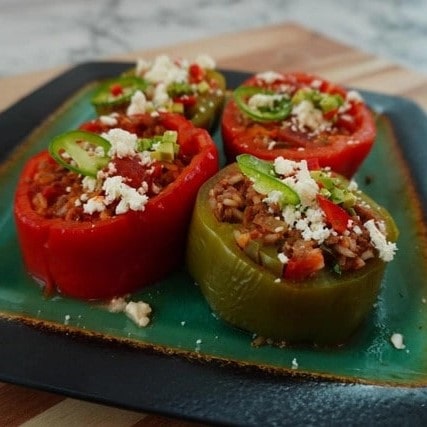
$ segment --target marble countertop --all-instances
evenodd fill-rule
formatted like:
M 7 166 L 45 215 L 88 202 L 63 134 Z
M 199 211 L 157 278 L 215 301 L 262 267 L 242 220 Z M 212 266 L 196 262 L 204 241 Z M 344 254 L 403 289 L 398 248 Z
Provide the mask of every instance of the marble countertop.
M 427 50 L 424 45 L 427 40 L 427 0 L 360 0 L 356 2 L 343 2 L 339 0 L 302 0 L 297 2 L 290 0 L 269 0 L 268 4 L 258 0 L 175 0 L 157 0 L 153 2 L 137 0 L 79 0 L 67 1 L 31 0 L 0 0 L 0 77 L 31 72 L 62 65 L 73 65 L 80 62 L 103 59 L 131 51 L 148 49 L 214 35 L 292 21 L 369 53 L 375 54 L 417 71 L 427 73 Z

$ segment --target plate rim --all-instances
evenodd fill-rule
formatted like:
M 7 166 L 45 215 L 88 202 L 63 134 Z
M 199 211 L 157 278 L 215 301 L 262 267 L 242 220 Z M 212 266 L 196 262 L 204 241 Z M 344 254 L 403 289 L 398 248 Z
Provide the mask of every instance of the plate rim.
M 255 369 L 224 365 L 215 361 L 207 363 L 178 356 L 171 356 L 115 343 L 59 333 L 30 326 L 19 321 L 0 318 L 0 381 L 26 386 L 71 397 L 138 411 L 161 414 L 193 421 L 232 425 L 275 425 L 286 419 L 288 423 L 332 422 L 371 422 L 381 413 L 380 424 L 427 420 L 427 388 L 390 387 L 314 379 L 292 376 L 277 376 Z M 116 75 L 132 64 L 127 62 L 94 62 L 81 63 L 63 72 L 0 113 L 0 131 L 8 136 L 0 151 L 0 165 L 28 134 L 83 86 L 95 80 Z M 427 189 L 423 184 L 421 160 L 427 158 L 427 149 L 423 149 L 421 157 L 413 145 L 417 143 L 410 138 L 409 144 L 401 151 L 407 164 L 415 164 L 412 176 L 423 207 L 427 205 Z M 368 94 L 372 99 L 390 107 L 392 115 L 397 117 L 399 113 L 395 108 L 403 105 L 415 117 L 426 117 L 424 112 L 414 101 L 401 97 L 360 90 L 363 94 Z M 221 70 L 237 78 L 249 73 L 244 71 Z M 50 348 L 48 361 L 63 361 L 56 365 L 46 362 L 45 347 Z M 355 392 L 364 407 L 363 412 L 354 402 Z M 408 131 L 397 126 L 397 134 Z M 173 372 L 178 378 L 170 381 Z M 30 108 L 35 105 L 43 105 L 38 109 Z M 427 135 L 427 125 L 422 125 Z M 94 374 L 97 381 L 90 381 Z M 117 382 L 117 378 L 125 380 Z

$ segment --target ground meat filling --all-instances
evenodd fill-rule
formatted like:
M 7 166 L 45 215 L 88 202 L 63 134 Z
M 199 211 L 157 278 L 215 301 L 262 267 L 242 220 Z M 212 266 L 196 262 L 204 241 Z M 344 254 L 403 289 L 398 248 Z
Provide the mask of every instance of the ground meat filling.
M 307 254 L 320 253 L 324 260 L 324 264 L 318 269 L 327 268 L 336 272 L 351 271 L 362 268 L 370 258 L 375 257 L 376 250 L 373 246 L 368 232 L 362 224 L 375 217 L 374 213 L 364 206 L 357 204 L 354 207 L 355 214 L 352 218 L 354 227 L 349 228 L 343 235 L 333 232 L 320 244 L 314 240 L 307 240 L 303 238 L 301 231 L 289 226 L 283 218 L 281 209 L 278 204 L 264 203 L 265 196 L 258 193 L 254 190 L 252 182 L 241 173 L 236 172 L 219 181 L 209 192 L 209 202 L 217 221 L 238 224 L 234 235 L 237 245 L 242 249 L 246 248 L 251 240 L 261 241 L 264 248 L 275 248 L 277 254 L 283 253 L 288 259 L 294 258 L 304 258 Z
M 85 202 L 102 195 L 102 188 L 96 187 L 91 191 L 82 186 L 82 176 L 66 169 L 53 160 L 40 163 L 31 183 L 30 196 L 33 209 L 40 215 L 48 219 L 59 218 L 69 221 L 89 221 L 102 220 L 114 216 L 119 201 L 115 201 L 107 205 L 101 212 L 85 213 L 83 207 Z M 157 161 L 144 166 L 135 159 L 119 159 L 114 167 L 123 171 L 122 175 L 125 177 L 125 181 L 130 187 L 137 188 L 143 184 L 146 189 L 145 195 L 149 198 L 159 194 L 163 189 L 176 180 L 183 170 L 187 162 L 177 156 L 173 162 L 163 161 Z

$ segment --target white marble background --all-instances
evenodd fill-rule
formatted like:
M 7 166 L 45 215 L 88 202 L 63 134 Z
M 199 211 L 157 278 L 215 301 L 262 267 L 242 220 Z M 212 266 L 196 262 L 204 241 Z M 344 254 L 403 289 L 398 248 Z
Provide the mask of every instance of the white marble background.
M 24 73 L 61 65 L 71 65 L 82 61 L 101 59 L 107 56 L 184 41 L 271 24 L 293 21 L 358 48 L 381 56 L 427 74 L 427 0 L 221 0 L 22 0 L 0 0 L 0 76 Z

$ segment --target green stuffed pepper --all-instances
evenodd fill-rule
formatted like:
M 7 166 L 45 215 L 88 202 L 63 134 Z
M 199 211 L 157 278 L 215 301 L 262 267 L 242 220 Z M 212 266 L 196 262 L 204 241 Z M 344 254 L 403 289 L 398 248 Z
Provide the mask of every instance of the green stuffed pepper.
M 342 344 L 349 338 L 370 312 L 377 298 L 386 264 L 395 256 L 398 229 L 389 213 L 357 189 L 356 184 L 327 170 L 322 170 L 304 161 L 298 162 L 277 158 L 272 164 L 249 155 L 239 155 L 236 162 L 226 167 L 202 186 L 199 192 L 194 211 L 188 241 L 187 264 L 189 272 L 202 291 L 212 310 L 228 323 L 262 337 L 290 343 Z
M 165 55 L 160 55 L 152 61 L 139 60 L 135 67 L 127 71 L 121 76 L 107 80 L 98 87 L 92 97 L 91 101 L 98 115 L 106 115 L 116 112 L 121 112 L 129 115 L 157 111 L 167 111 L 182 114 L 197 127 L 211 129 L 217 122 L 225 102 L 226 82 L 224 75 L 216 69 L 215 63 L 209 56 L 201 55 L 192 62 L 180 59 L 175 60 Z

